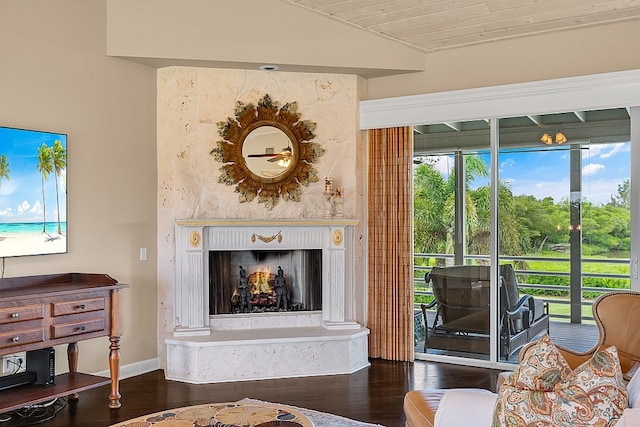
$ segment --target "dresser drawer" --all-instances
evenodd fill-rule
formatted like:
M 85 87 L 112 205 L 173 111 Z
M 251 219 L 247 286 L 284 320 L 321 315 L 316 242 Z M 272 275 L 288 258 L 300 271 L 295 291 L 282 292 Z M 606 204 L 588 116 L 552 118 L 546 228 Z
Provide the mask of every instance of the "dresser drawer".
M 82 321 L 52 325 L 52 339 L 64 338 L 65 337 L 103 331 L 105 328 L 105 318 L 100 318 L 98 319 L 93 319 Z
M 0 334 L 0 348 L 4 349 L 17 346 L 34 343 L 43 342 L 44 340 L 44 334 L 42 329 L 32 329 L 30 330 L 24 330 L 16 331 L 5 333 Z
M 71 314 L 95 311 L 105 309 L 105 297 L 100 297 L 98 298 L 94 298 L 79 300 L 52 303 L 52 312 L 53 316 L 61 316 Z
M 42 319 L 43 317 L 43 304 L 33 304 L 24 306 L 5 308 L 0 308 L 0 324 L 13 323 L 27 320 Z

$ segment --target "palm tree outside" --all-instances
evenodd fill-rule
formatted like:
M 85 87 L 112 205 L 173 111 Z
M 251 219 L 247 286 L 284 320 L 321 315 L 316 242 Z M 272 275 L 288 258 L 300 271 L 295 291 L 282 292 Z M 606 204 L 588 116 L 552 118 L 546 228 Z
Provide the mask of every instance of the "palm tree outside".
M 455 230 L 455 215 L 456 171 L 455 167 L 451 168 L 448 174 L 441 173 L 428 158 L 425 163 L 418 166 L 414 178 L 414 239 L 415 251 L 421 253 L 432 253 L 453 254 L 453 242 L 456 232 L 466 233 L 467 243 L 466 254 L 487 255 L 489 250 L 490 210 L 490 189 L 488 185 L 472 187 L 475 180 L 488 176 L 488 164 L 477 155 L 465 155 L 465 216 L 466 230 Z M 519 246 L 520 234 L 517 228 L 517 215 L 513 208 L 514 197 L 507 183 L 500 181 L 500 238 L 501 246 L 511 254 L 520 255 Z M 442 260 L 437 263 L 446 263 L 448 259 Z

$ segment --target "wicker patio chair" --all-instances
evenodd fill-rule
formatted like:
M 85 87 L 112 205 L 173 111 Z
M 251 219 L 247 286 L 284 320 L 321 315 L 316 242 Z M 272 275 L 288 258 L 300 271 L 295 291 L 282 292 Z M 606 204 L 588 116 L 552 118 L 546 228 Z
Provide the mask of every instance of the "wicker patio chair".
M 490 314 L 490 266 L 465 265 L 448 267 L 434 267 L 429 275 L 435 299 L 430 305 L 421 305 L 427 329 L 425 343 L 425 352 L 430 348 L 452 351 L 485 354 L 489 354 Z M 520 296 L 514 270 L 510 264 L 500 265 L 501 280 L 500 287 L 501 308 L 500 317 L 500 356 L 508 359 L 514 353 L 541 333 L 549 329 L 548 308 L 541 301 L 529 295 Z M 436 307 L 436 315 L 430 324 L 427 319 L 427 309 Z

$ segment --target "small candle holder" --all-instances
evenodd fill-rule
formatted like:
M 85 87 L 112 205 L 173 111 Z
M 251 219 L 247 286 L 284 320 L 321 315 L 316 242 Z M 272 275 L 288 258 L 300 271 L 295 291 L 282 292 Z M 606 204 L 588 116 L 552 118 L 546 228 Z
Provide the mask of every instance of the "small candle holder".
M 342 218 L 344 214 L 343 213 L 344 198 L 343 197 L 343 191 L 342 187 L 337 187 L 335 192 L 334 195 L 333 200 L 334 216 L 338 218 Z
M 324 217 L 327 218 L 331 218 L 333 213 L 332 199 L 334 194 L 333 189 L 333 179 L 325 176 L 324 183 L 324 192 L 323 194 L 326 200 L 325 204 L 325 208 Z
M 333 188 L 333 179 L 325 176 L 324 196 L 326 201 L 325 206 L 324 218 L 331 218 L 336 217 L 343 218 L 343 191 L 342 187 Z
M 329 193 L 324 193 L 325 201 L 326 199 L 325 206 L 324 218 L 332 218 L 333 214 L 333 205 L 332 201 L 333 197 L 333 194 Z
M 328 177 L 325 177 L 324 193 L 327 194 L 333 194 L 333 179 Z

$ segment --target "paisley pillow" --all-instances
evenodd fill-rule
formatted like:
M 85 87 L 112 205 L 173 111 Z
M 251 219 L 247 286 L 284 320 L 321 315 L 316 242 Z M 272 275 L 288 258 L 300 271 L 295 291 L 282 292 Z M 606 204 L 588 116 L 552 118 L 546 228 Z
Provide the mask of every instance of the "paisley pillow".
M 546 334 L 540 341 L 528 349 L 518 367 L 501 387 L 495 404 L 492 425 L 509 427 L 534 425 L 538 427 L 549 426 L 613 426 L 628 406 L 627 388 L 622 376 L 617 349 L 613 346 L 601 349 L 594 354 L 592 358 L 572 371 L 563 356 L 553 344 Z
M 513 383 L 514 386 L 521 389 L 544 391 L 552 391 L 557 383 L 571 372 L 571 368 L 555 345 L 551 341 L 546 333 L 540 341 L 530 347 L 522 358 L 521 362 L 510 378 L 509 383 Z

